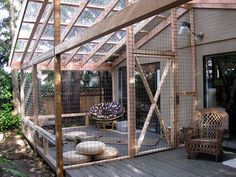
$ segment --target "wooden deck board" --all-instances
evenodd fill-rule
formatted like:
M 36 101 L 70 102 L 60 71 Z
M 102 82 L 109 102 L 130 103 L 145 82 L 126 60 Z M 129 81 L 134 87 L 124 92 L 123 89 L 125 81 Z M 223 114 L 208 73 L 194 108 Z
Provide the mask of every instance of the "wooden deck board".
M 203 156 L 198 159 L 187 159 L 186 151 L 182 148 L 168 151 L 151 154 L 130 159 L 111 162 L 100 165 L 96 165 L 84 167 L 78 169 L 66 170 L 66 175 L 69 177 L 79 177 L 84 176 L 99 177 L 128 177 L 132 176 L 139 177 L 184 177 L 236 177 L 236 169 L 224 165 L 220 162 L 215 162 L 213 157 L 207 156 Z M 227 160 L 236 157 L 236 153 L 225 153 L 223 160 Z

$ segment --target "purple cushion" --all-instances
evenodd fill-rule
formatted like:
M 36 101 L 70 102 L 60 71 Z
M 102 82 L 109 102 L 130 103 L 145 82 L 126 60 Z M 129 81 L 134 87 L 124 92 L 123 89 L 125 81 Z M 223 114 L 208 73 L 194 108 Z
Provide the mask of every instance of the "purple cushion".
M 104 103 L 96 104 L 90 108 L 89 113 L 89 115 L 95 119 L 104 120 L 108 120 L 115 119 L 121 115 L 122 115 L 124 110 L 123 107 L 123 106 L 116 102 L 106 102 Z

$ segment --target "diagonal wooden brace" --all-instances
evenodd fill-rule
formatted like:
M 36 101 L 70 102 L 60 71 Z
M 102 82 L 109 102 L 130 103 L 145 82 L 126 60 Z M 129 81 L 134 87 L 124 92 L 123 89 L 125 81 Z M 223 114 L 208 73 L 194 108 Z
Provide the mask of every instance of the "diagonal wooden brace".
M 144 72 L 139 62 L 137 57 L 135 57 L 137 66 L 138 66 L 138 70 L 140 71 L 140 75 L 143 83 L 148 95 L 151 102 L 152 103 L 153 103 L 153 99 L 154 99 L 153 95 L 147 80 L 145 76 Z M 155 110 L 154 110 L 160 124 L 161 129 L 163 132 L 163 138 L 166 143 L 170 144 L 168 136 L 168 132 L 167 134 L 166 129 L 164 125 L 164 119 L 160 112 L 160 111 L 157 105 L 155 105 Z
M 153 99 L 150 98 L 152 104 L 151 105 L 150 109 L 146 118 L 145 122 L 138 140 L 136 151 L 136 153 L 138 152 L 144 139 L 144 137 L 147 131 L 147 129 L 150 123 L 150 121 L 154 111 L 157 110 L 157 114 L 158 112 L 160 116 L 160 114 L 160 113 L 158 109 L 157 105 L 156 105 L 160 95 L 161 89 L 162 86 L 165 80 L 168 73 L 169 69 L 171 65 L 171 60 L 169 60 L 166 65 L 162 76 L 161 79 L 160 84 L 156 91 L 155 95 Z M 167 140 L 166 135 L 167 135 L 165 131 L 164 123 L 163 119 L 159 116 L 158 115 L 159 122 L 160 120 L 161 127 L 163 131 L 164 136 Z M 147 80 L 146 79 L 142 70 L 141 79 L 142 77 L 142 73 L 145 80 Z M 138 62 L 139 68 L 141 68 L 141 67 L 137 60 L 137 56 L 136 59 L 137 64 Z M 149 86 L 150 85 L 146 85 L 145 88 L 147 89 Z M 149 97 L 153 94 L 148 93 Z M 150 91 L 151 93 L 150 87 L 148 90 Z M 148 84 L 147 81 L 146 82 L 146 84 Z

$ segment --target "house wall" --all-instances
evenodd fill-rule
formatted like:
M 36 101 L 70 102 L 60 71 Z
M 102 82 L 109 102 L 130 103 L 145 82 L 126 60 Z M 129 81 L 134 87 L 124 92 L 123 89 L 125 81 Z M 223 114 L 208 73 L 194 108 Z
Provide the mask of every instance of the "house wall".
M 204 101 L 203 80 L 203 56 L 214 54 L 225 53 L 229 52 L 236 51 L 236 10 L 204 9 L 195 9 L 195 31 L 204 33 L 204 38 L 196 43 L 197 44 L 196 49 L 196 58 L 197 64 L 196 66 L 197 70 L 196 74 L 197 82 L 197 89 L 198 87 L 197 93 L 198 97 L 197 102 L 198 103 L 197 108 L 203 108 Z
M 193 85 L 196 78 L 197 96 L 197 108 L 202 108 L 203 106 L 203 56 L 213 54 L 236 51 L 236 22 L 236 10 L 203 9 L 194 9 L 195 32 L 200 32 L 204 33 L 203 40 L 196 40 L 196 67 L 193 63 L 190 42 L 190 36 L 182 35 L 177 34 L 177 46 L 178 50 L 177 55 L 179 63 L 178 64 L 178 77 L 177 82 L 179 91 L 190 92 L 194 91 Z M 171 121 L 173 117 L 173 73 L 170 71 L 164 84 L 161 93 L 161 113 L 165 119 L 165 127 L 171 126 Z M 171 50 L 171 31 L 170 27 L 168 27 L 144 45 L 141 49 L 152 50 Z M 192 113 L 194 97 L 190 96 L 180 96 L 179 109 L 179 113 L 180 127 L 189 125 Z M 141 64 L 156 62 L 160 62 L 161 66 L 161 71 L 162 73 L 166 64 L 166 59 L 141 57 L 139 59 Z M 181 21 L 190 21 L 190 12 L 186 13 L 178 19 L 177 24 L 178 30 L 181 24 Z M 116 84 L 118 89 L 118 68 L 126 65 L 124 60 L 115 70 L 117 80 Z M 193 69 L 196 68 L 196 76 L 194 76 Z

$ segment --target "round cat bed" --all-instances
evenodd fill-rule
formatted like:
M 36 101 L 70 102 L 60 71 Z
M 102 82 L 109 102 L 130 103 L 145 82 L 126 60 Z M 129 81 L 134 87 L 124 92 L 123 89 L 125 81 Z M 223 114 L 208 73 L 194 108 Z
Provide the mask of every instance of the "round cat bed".
M 76 147 L 76 151 L 78 154 L 87 155 L 95 155 L 103 153 L 104 149 L 105 151 L 106 146 L 103 142 L 99 141 L 84 141 L 86 142 L 79 143 Z
M 104 103 L 96 104 L 90 108 L 89 113 L 89 114 L 93 119 L 98 120 L 114 120 L 122 116 L 124 112 L 124 110 L 123 106 L 116 102 L 106 102 Z
M 84 163 L 88 162 L 92 160 L 91 156 L 81 155 L 76 153 L 76 151 L 67 151 L 69 152 L 64 152 L 63 154 L 63 158 L 64 164 L 69 165 Z
M 74 141 L 78 138 L 76 137 L 87 135 L 87 133 L 82 131 L 71 131 L 73 132 L 68 132 L 64 133 L 64 136 L 66 140 L 70 141 Z
M 105 151 L 102 153 L 93 157 L 95 158 L 93 159 L 98 160 L 102 160 L 114 158 L 118 156 L 118 150 L 114 147 L 106 147 Z

